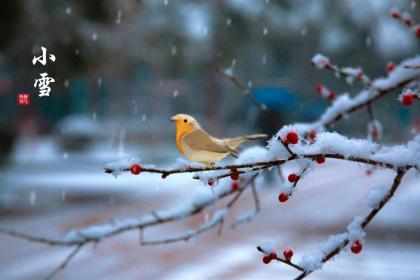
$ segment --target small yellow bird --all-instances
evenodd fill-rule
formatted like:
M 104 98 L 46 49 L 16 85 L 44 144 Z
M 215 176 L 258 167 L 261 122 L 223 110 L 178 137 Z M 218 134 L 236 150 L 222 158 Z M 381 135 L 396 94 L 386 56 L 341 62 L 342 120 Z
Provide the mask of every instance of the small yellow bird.
M 243 136 L 232 138 L 219 139 L 212 136 L 202 129 L 198 122 L 193 117 L 186 114 L 177 114 L 170 119 L 175 122 L 176 128 L 176 144 L 180 152 L 190 160 L 196 162 L 203 163 L 210 166 L 230 155 L 237 157 L 238 152 L 235 150 L 239 145 L 250 140 L 255 140 L 267 138 L 267 134 L 258 134 Z

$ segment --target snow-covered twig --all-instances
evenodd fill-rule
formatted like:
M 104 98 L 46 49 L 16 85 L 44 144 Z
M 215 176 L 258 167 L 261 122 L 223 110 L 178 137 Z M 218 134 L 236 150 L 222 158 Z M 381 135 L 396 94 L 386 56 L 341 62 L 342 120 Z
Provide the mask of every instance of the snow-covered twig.
M 406 171 L 402 170 L 398 170 L 397 173 L 389 190 L 383 198 L 376 207 L 371 210 L 360 222 L 360 228 L 362 229 L 366 228 L 373 219 L 379 212 L 387 203 L 393 196 L 395 192 L 401 184 L 401 181 L 406 172 Z M 346 238 L 340 242 L 337 246 L 330 251 L 325 254 L 321 260 L 321 265 L 327 262 L 340 253 L 350 242 L 349 238 Z M 305 270 L 294 280 L 299 280 L 304 278 L 313 272 L 313 270 Z
M 277 256 L 276 255 L 275 260 L 276 260 L 283 263 L 284 264 L 288 265 L 300 271 L 304 271 L 304 269 L 302 267 L 295 263 L 291 261 L 288 261 L 284 259 Z M 261 246 L 257 246 L 257 250 L 264 254 L 264 255 L 268 255 L 272 252 L 266 252 Z
M 295 161 L 313 161 L 322 158 L 322 162 L 327 158 L 343 160 L 367 164 L 374 166 L 396 170 L 397 174 L 389 191 L 379 202 L 375 201 L 375 206 L 367 216 L 360 223 L 360 228 L 365 228 L 376 215 L 391 198 L 399 186 L 404 175 L 407 170 L 414 167 L 418 170 L 420 166 L 420 135 L 405 145 L 382 147 L 371 141 L 360 139 L 350 139 L 336 133 L 322 132 L 344 117 L 364 107 L 371 109 L 372 104 L 387 94 L 408 85 L 420 78 L 420 67 L 407 67 L 407 65 L 420 65 L 420 56 L 405 60 L 397 65 L 387 77 L 371 80 L 365 75 L 361 69 L 349 68 L 341 68 L 330 63 L 329 58 L 319 55 L 314 57 L 313 62 L 318 68 L 326 68 L 346 77 L 361 80 L 367 88 L 351 98 L 346 93 L 337 97 L 316 122 L 307 124 L 298 124 L 284 127 L 271 139 L 268 148 L 268 156 L 261 156 L 249 161 L 244 161 L 226 165 L 207 167 L 190 167 L 166 169 L 142 166 L 141 172 L 162 174 L 162 179 L 172 174 L 187 173 L 198 173 L 193 178 L 202 179 L 207 174 L 216 171 L 226 171 L 226 173 L 218 173 L 213 178 L 220 179 L 230 176 L 248 173 L 254 174 L 238 191 L 231 188 L 214 187 L 214 195 L 194 199 L 185 205 L 168 211 L 157 211 L 140 218 L 124 219 L 105 224 L 94 225 L 78 230 L 72 230 L 62 238 L 50 238 L 40 237 L 3 228 L 0 228 L 0 233 L 6 234 L 30 241 L 51 245 L 76 247 L 57 269 L 53 271 L 52 276 L 62 270 L 80 250 L 86 243 L 96 243 L 107 238 L 132 230 L 139 230 L 141 235 L 140 241 L 144 244 L 161 244 L 189 239 L 222 224 L 229 209 L 239 198 L 243 191 L 254 183 L 259 171 L 281 166 L 286 162 Z M 218 210 L 208 223 L 202 225 L 197 229 L 180 236 L 160 240 L 144 241 L 143 234 L 144 229 L 151 226 L 164 224 L 194 216 L 216 202 L 233 194 L 235 195 L 224 208 Z M 245 97 L 249 99 L 258 109 L 270 116 L 273 123 L 278 122 L 271 110 L 256 101 L 250 93 L 250 89 L 242 84 L 232 73 L 217 70 L 236 85 Z M 333 248 L 324 254 L 320 261 L 321 265 L 340 253 L 351 241 L 347 235 Z M 298 265 L 290 261 L 276 257 L 277 260 L 295 268 L 303 273 L 297 279 L 302 279 L 314 271 L 303 264 Z M 284 133 L 294 128 L 297 139 L 291 144 L 284 141 Z M 105 167 L 105 173 L 130 172 L 130 166 L 119 168 Z M 255 187 L 253 187 L 255 210 L 247 219 L 259 211 L 259 202 Z M 309 143 L 306 136 L 314 131 L 316 134 Z M 265 254 L 269 253 L 258 247 L 258 249 Z M 307 170 L 309 164 L 302 171 L 301 175 Z M 292 188 L 296 187 L 298 178 L 294 183 Z M 372 114 L 371 120 L 375 119 Z
M 395 9 L 392 9 L 390 12 L 390 16 L 395 19 L 402 23 L 406 26 L 411 29 L 411 31 L 418 37 L 416 38 L 420 38 L 420 24 L 415 22 L 411 15 L 409 13 L 405 12 L 401 13 L 401 12 Z
M 144 238 L 141 238 L 141 245 L 154 245 L 172 243 L 182 241 L 187 241 L 192 238 L 200 234 L 210 230 L 219 225 L 218 235 L 220 234 L 224 220 L 226 217 L 228 212 L 231 208 L 236 202 L 244 191 L 250 184 L 254 189 L 255 182 L 254 182 L 258 174 L 255 174 L 249 181 L 245 183 L 243 187 L 239 189 L 234 197 L 229 201 L 225 207 L 218 210 L 214 213 L 212 218 L 207 222 L 203 224 L 196 230 L 191 230 L 186 233 L 179 236 L 165 238 L 145 241 Z
M 141 241 L 141 245 L 152 245 L 165 244 L 177 242 L 182 241 L 187 241 L 192 238 L 200 234 L 210 230 L 223 222 L 227 213 L 228 209 L 229 208 L 223 208 L 218 210 L 214 213 L 212 218 L 206 223 L 202 225 L 197 229 L 195 230 L 191 230 L 186 233 L 179 236 L 171 237 L 160 239 L 144 241 L 144 240 Z
M 353 98 L 351 98 L 347 95 L 343 95 L 336 99 L 315 124 L 315 126 L 328 127 L 340 120 L 345 116 L 349 115 L 377 101 L 393 91 L 400 89 L 416 80 L 420 78 L 420 69 L 405 68 L 403 65 L 412 63 L 415 64 L 420 63 L 420 56 L 402 62 L 388 77 L 374 80 L 372 83 L 374 90 L 363 90 Z
M 283 165 L 284 163 L 295 160 L 300 158 L 315 159 L 320 157 L 345 160 L 382 167 L 394 169 L 398 167 L 386 161 L 378 160 L 374 159 L 374 152 L 371 157 L 367 157 L 349 156 L 333 152 L 331 153 L 323 153 L 295 154 L 286 159 L 281 159 L 258 161 L 245 164 L 232 164 L 217 166 L 210 166 L 180 169 L 170 169 L 148 168 L 143 168 L 141 172 L 150 173 L 167 174 L 187 173 L 191 173 L 224 170 L 229 170 L 228 173 L 216 176 L 215 179 L 221 179 L 232 175 L 231 169 L 237 169 L 236 174 L 241 174 L 250 173 L 261 170 L 270 168 L 270 167 Z M 415 166 L 411 164 L 407 164 L 402 167 L 408 169 Z M 106 168 L 105 173 L 112 173 L 114 170 Z M 118 171 L 129 172 L 130 168 L 125 168 Z M 199 179 L 200 175 L 195 175 L 193 179 Z
M 214 195 L 210 194 L 205 196 L 199 196 L 186 203 L 184 206 L 168 210 L 164 210 L 151 213 L 148 215 L 138 218 L 127 218 L 122 220 L 118 220 L 104 224 L 94 225 L 78 230 L 72 230 L 63 237 L 59 238 L 38 237 L 34 235 L 18 232 L 0 227 L 0 233 L 27 240 L 33 242 L 42 243 L 55 246 L 74 246 L 89 243 L 94 243 L 121 233 L 133 230 L 142 229 L 161 224 L 169 223 L 174 221 L 184 219 L 199 214 L 205 209 L 219 200 L 237 192 L 229 188 L 222 187 L 214 190 Z M 259 174 L 255 174 L 247 181 L 243 184 L 242 189 L 248 188 Z
M 339 67 L 331 63 L 329 58 L 325 56 L 320 54 L 316 54 L 312 59 L 312 64 L 319 69 L 326 69 L 330 70 L 338 77 L 342 76 L 346 77 L 346 81 L 351 84 L 355 78 L 367 87 L 371 87 L 372 83 L 370 79 L 364 72 L 362 68 L 358 67 L 359 68 L 347 67 Z
M 251 221 L 260 211 L 260 203 L 257 191 L 255 184 L 255 182 L 253 182 L 251 186 L 252 188 L 252 193 L 254 201 L 254 208 L 251 212 L 246 214 L 239 218 L 233 223 L 232 222 L 231 228 L 235 228 L 241 224 Z

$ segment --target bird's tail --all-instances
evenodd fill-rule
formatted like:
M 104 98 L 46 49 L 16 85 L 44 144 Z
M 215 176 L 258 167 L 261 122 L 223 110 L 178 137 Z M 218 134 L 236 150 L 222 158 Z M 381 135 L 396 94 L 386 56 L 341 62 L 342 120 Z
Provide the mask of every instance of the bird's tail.
M 250 135 L 235 137 L 236 138 L 227 139 L 228 145 L 230 148 L 235 149 L 240 145 L 245 142 L 253 140 L 265 139 L 269 135 L 265 134 L 252 134 L 254 135 Z

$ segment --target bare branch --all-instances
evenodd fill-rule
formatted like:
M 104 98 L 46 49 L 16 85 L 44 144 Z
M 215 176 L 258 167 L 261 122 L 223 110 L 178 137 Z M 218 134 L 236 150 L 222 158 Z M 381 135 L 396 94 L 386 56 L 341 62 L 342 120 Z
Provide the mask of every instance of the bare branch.
M 257 191 L 255 184 L 255 182 L 252 182 L 252 192 L 254 200 L 254 204 L 255 206 L 252 212 L 249 213 L 238 219 L 233 223 L 232 222 L 231 228 L 235 228 L 241 224 L 251 221 L 256 215 L 259 211 L 260 213 L 260 203 Z
M 259 103 L 258 103 L 252 95 L 249 87 L 245 86 L 235 75 L 226 73 L 221 67 L 216 67 L 216 71 L 228 79 L 233 82 L 234 85 L 239 89 L 242 94 L 242 96 L 246 97 L 255 107 L 266 115 L 270 120 L 271 121 L 274 128 L 279 128 L 280 126 L 280 122 L 278 118 L 275 113 L 266 106 Z
M 394 178 L 393 182 L 388 192 L 379 203 L 377 207 L 373 208 L 363 219 L 360 225 L 362 229 L 366 228 L 373 219 L 381 210 L 393 196 L 395 192 L 401 184 L 401 181 L 406 172 L 406 171 L 402 170 L 398 170 L 397 174 Z M 321 263 L 326 263 L 332 258 L 337 255 L 349 244 L 350 240 L 346 238 L 335 248 L 324 256 Z M 303 279 L 314 271 L 303 271 L 295 280 Z
M 83 243 L 80 244 L 76 246 L 76 247 L 64 260 L 57 268 L 44 278 L 45 280 L 49 280 L 54 278 L 61 270 L 64 270 L 67 265 L 79 252 L 85 244 Z

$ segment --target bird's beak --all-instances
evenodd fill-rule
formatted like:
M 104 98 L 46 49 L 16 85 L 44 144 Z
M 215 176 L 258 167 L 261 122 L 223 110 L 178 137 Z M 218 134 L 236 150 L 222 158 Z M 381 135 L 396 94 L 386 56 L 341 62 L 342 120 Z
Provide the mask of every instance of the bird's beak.
M 176 120 L 175 116 L 174 118 L 173 116 L 171 119 L 172 122 L 175 122 Z

